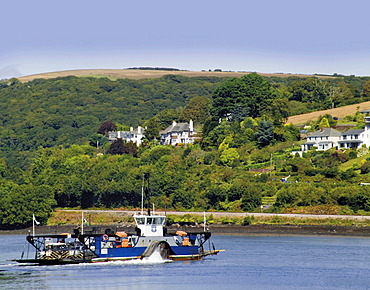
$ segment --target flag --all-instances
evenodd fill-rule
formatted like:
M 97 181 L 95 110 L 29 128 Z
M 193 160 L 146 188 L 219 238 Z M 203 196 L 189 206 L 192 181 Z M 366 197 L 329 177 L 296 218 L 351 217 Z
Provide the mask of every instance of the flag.
M 88 221 L 84 218 L 83 217 L 83 222 L 85 225 L 89 225 Z
M 34 215 L 33 216 L 33 220 L 37 226 L 38 225 L 41 223 L 37 221 Z

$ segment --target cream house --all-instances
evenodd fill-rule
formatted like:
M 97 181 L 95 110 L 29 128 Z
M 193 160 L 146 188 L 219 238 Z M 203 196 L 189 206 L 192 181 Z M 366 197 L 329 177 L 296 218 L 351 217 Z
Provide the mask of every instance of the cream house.
M 145 129 L 138 125 L 137 129 L 133 129 L 133 127 L 130 127 L 130 131 L 119 131 L 109 132 L 109 133 L 108 137 L 109 141 L 114 141 L 118 139 L 122 139 L 124 141 L 128 142 L 132 142 L 136 144 L 138 146 L 141 144 L 144 137 L 144 133 Z
M 367 148 L 369 148 L 370 144 L 370 116 L 365 116 L 364 119 L 365 123 L 365 127 L 364 129 L 360 129 L 348 130 L 342 133 L 340 137 L 339 144 L 339 148 L 352 148 L 357 149 L 363 146 L 363 145 Z
M 195 135 L 194 125 L 192 120 L 190 120 L 189 123 L 176 123 L 174 120 L 173 123 L 169 127 L 164 130 L 160 132 L 160 144 L 165 145 L 187 144 L 191 143 L 190 144 L 194 143 Z
M 313 147 L 315 147 L 317 151 L 318 150 L 327 150 L 334 147 L 337 147 L 340 139 L 341 133 L 338 131 L 332 128 L 323 128 L 319 130 L 308 135 L 307 136 L 307 141 L 301 145 L 301 151 L 305 152 L 309 150 Z

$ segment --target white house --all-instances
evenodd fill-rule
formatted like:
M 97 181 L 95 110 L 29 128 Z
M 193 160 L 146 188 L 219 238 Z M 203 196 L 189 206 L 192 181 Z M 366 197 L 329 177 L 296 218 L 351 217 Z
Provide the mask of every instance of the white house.
M 313 147 L 315 147 L 317 151 L 318 150 L 327 150 L 334 147 L 337 147 L 340 139 L 341 133 L 338 131 L 332 128 L 323 128 L 319 130 L 308 135 L 307 136 L 307 141 L 301 145 L 301 149 L 304 153 L 305 152 L 309 150 Z
M 176 123 L 174 120 L 173 123 L 169 127 L 164 130 L 160 132 L 160 144 L 164 145 L 168 145 L 185 144 L 194 143 L 195 135 L 196 131 L 195 133 L 193 122 L 194 121 L 190 120 L 189 123 Z
M 360 129 L 348 130 L 342 133 L 340 137 L 340 139 L 338 143 L 339 144 L 339 148 L 353 148 L 357 149 L 365 145 L 367 149 L 370 145 L 370 116 L 366 116 L 364 117 L 365 121 L 365 127 L 364 129 Z
M 144 138 L 144 133 L 145 129 L 140 126 L 138 126 L 137 129 L 133 129 L 133 127 L 130 127 L 130 131 L 121 131 L 109 132 L 109 134 L 108 138 L 110 141 L 114 141 L 120 138 L 121 139 L 127 142 L 131 142 L 130 141 L 134 143 L 138 146 L 142 143 L 142 139 Z

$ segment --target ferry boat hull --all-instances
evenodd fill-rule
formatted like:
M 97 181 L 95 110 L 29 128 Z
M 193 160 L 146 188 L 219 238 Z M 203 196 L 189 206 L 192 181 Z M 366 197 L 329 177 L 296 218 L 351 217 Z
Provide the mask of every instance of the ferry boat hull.
M 41 235 L 31 235 L 27 236 L 27 242 L 36 249 L 35 258 L 23 258 L 15 260 L 20 263 L 30 263 L 42 265 L 65 264 L 92 263 L 114 261 L 123 261 L 147 258 L 157 250 L 164 260 L 184 261 L 185 260 L 198 260 L 210 255 L 215 255 L 221 251 L 213 249 L 205 250 L 204 245 L 210 239 L 211 235 L 210 231 L 187 232 L 181 231 L 177 231 L 173 233 L 167 233 L 167 229 L 164 226 L 165 216 L 147 215 L 135 215 L 136 229 L 135 233 L 128 233 L 121 231 L 114 232 L 108 229 L 102 233 L 92 232 L 81 233 L 76 229 L 73 234 Z

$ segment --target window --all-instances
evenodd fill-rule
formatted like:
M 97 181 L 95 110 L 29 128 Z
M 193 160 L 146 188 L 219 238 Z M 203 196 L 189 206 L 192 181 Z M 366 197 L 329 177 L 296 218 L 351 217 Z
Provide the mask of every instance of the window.
M 146 223 L 145 222 L 145 218 L 144 217 L 142 218 L 136 218 L 136 221 L 138 225 Z

